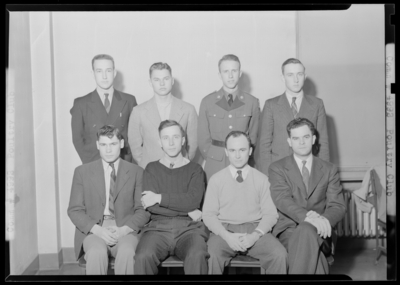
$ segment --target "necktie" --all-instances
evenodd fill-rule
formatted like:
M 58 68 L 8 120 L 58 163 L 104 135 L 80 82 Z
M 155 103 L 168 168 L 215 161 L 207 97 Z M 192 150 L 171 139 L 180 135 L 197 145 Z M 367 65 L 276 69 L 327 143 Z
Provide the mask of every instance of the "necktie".
M 174 164 L 175 163 L 170 163 L 170 168 L 173 168 Z
M 229 94 L 228 97 L 228 102 L 229 106 L 231 106 L 233 102 L 233 98 L 232 94 Z
M 239 183 L 243 182 L 242 171 L 240 170 L 237 171 L 238 177 L 237 175 L 236 179 Z
M 108 95 L 108 93 L 104 93 L 105 97 L 104 104 L 105 110 L 106 108 L 107 113 L 109 113 L 110 107 L 110 102 L 108 98 L 109 93 Z
M 112 163 L 108 164 L 112 167 L 112 171 L 110 177 L 110 185 L 109 202 L 109 210 L 112 216 L 114 216 L 114 197 L 113 197 L 115 190 L 115 184 L 116 178 L 114 164 Z
M 298 112 L 296 102 L 295 104 L 296 98 L 297 97 L 292 97 L 292 102 L 291 107 L 293 114 L 294 118 L 296 118 Z
M 307 193 L 308 193 L 308 185 L 309 177 L 310 175 L 308 170 L 306 166 L 306 162 L 308 162 L 304 160 L 303 162 L 302 160 L 303 165 L 302 170 L 303 181 L 305 185 Z

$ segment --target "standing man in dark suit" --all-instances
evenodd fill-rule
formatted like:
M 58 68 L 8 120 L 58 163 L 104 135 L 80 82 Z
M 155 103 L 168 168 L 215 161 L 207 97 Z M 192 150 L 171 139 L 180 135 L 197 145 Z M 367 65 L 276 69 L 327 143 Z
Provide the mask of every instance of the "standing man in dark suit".
M 287 127 L 288 138 L 287 142 L 293 150 L 293 154 L 271 164 L 269 171 L 270 190 L 273 201 L 278 210 L 279 218 L 272 232 L 288 250 L 289 274 L 329 274 L 329 268 L 326 256 L 331 255 L 331 239 L 335 240 L 335 232 L 331 230 L 343 217 L 346 212 L 339 174 L 336 166 L 312 155 L 312 146 L 315 142 L 315 128 L 312 122 L 304 118 L 298 118 L 291 121 Z
M 113 84 L 117 72 L 115 69 L 114 61 L 111 56 L 104 54 L 98 54 L 92 60 L 92 65 L 93 73 L 97 86 L 94 91 L 82 97 L 76 98 L 73 106 L 70 112 L 72 116 L 71 122 L 73 142 L 83 164 L 97 160 L 101 157 L 96 146 L 96 134 L 99 129 L 105 125 L 113 125 L 119 129 L 124 139 L 125 144 L 121 152 L 121 157 L 131 163 L 132 157 L 128 142 L 127 134 L 129 118 L 133 107 L 137 105 L 135 97 L 114 89 Z
M 271 163 L 292 154 L 292 150 L 286 142 L 287 137 L 286 132 L 286 127 L 289 122 L 298 117 L 306 118 L 312 122 L 318 131 L 319 139 L 316 141 L 320 144 L 315 146 L 319 151 L 318 157 L 329 162 L 329 147 L 325 108 L 322 100 L 310 95 L 304 94 L 303 87 L 306 78 L 305 67 L 298 59 L 291 58 L 282 63 L 282 80 L 285 84 L 286 88 L 285 94 L 266 100 L 262 114 L 259 147 L 259 155 L 255 156 L 258 169 L 268 176 L 268 169 Z
M 112 126 L 106 125 L 99 129 L 96 144 L 102 159 L 76 167 L 74 175 L 68 211 L 68 215 L 76 227 L 74 244 L 77 261 L 83 254 L 86 261 L 86 274 L 93 275 L 107 275 L 108 261 L 108 256 L 115 256 L 114 274 L 134 274 L 134 260 L 135 250 L 138 243 L 138 234 L 141 229 L 149 220 L 149 213 L 144 210 L 141 204 L 143 170 L 138 166 L 120 159 L 120 152 L 124 145 L 124 140 L 118 129 Z
M 200 106 L 198 128 L 198 143 L 200 151 L 206 162 L 204 168 L 208 182 L 212 175 L 229 165 L 229 160 L 225 155 L 225 137 L 232 131 L 242 131 L 248 134 L 251 140 L 252 146 L 256 144 L 260 111 L 259 100 L 250 94 L 240 90 L 238 86 L 239 79 L 241 75 L 241 66 L 238 56 L 229 54 L 222 57 L 219 61 L 219 75 L 224 86 L 218 91 L 212 93 L 203 98 Z

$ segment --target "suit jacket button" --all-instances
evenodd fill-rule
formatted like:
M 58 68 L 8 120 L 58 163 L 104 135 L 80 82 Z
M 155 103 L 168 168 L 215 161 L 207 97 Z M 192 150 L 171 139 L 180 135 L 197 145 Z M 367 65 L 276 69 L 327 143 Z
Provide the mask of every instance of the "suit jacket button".
M 232 129 L 232 126 L 229 126 L 229 129 Z
M 232 115 L 230 113 L 228 117 L 231 118 L 232 118 Z

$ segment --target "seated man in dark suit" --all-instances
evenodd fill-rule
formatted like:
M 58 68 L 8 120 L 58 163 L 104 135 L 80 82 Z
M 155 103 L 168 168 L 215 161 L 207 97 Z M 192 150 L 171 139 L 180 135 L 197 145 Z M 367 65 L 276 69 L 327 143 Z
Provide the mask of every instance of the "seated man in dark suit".
M 120 156 L 127 161 L 131 162 L 132 158 L 127 135 L 129 118 L 133 107 L 137 105 L 136 100 L 134 96 L 114 89 L 113 85 L 114 79 L 117 73 L 115 69 L 114 61 L 111 56 L 104 54 L 98 54 L 92 60 L 92 71 L 97 85 L 95 90 L 84 96 L 75 99 L 73 106 L 70 112 L 72 116 L 71 123 L 73 143 L 83 164 L 97 160 L 100 158 L 99 152 L 96 147 L 96 134 L 99 129 L 105 125 L 112 125 L 118 128 L 120 133 L 124 139 L 124 145 L 120 152 Z
M 74 174 L 68 211 L 68 215 L 76 227 L 75 236 L 75 251 L 77 260 L 84 254 L 86 262 L 86 274 L 107 274 L 108 262 L 108 255 L 115 257 L 114 274 L 133 274 L 135 249 L 138 242 L 138 234 L 140 230 L 149 220 L 149 213 L 144 210 L 140 202 L 142 190 L 142 179 L 143 171 L 140 167 L 120 159 L 120 152 L 124 145 L 124 140 L 118 129 L 112 126 L 106 125 L 101 128 L 97 134 L 97 146 L 101 159 L 77 167 Z
M 144 227 L 135 257 L 135 274 L 158 274 L 158 264 L 171 255 L 175 255 L 184 262 L 184 274 L 207 274 L 207 261 L 209 257 L 206 243 L 209 232 L 201 220 L 198 209 L 205 191 L 205 177 L 202 167 L 198 164 L 190 161 L 181 154 L 182 147 L 185 143 L 185 132 L 180 124 L 172 120 L 164 120 L 159 127 L 160 144 L 165 154 L 160 160 L 151 162 L 146 167 L 143 178 L 143 190 L 142 204 L 151 214 L 150 223 Z
M 287 126 L 288 142 L 293 151 L 293 155 L 288 156 L 271 164 L 269 171 L 269 179 L 271 183 L 271 195 L 279 213 L 279 219 L 273 230 L 273 234 L 278 238 L 288 251 L 289 269 L 289 274 L 329 274 L 329 267 L 325 254 L 329 256 L 331 243 L 329 239 L 333 233 L 332 229 L 343 217 L 345 213 L 345 205 L 337 167 L 330 163 L 312 155 L 312 147 L 315 141 L 315 128 L 312 122 L 304 118 L 298 118 L 291 121 Z

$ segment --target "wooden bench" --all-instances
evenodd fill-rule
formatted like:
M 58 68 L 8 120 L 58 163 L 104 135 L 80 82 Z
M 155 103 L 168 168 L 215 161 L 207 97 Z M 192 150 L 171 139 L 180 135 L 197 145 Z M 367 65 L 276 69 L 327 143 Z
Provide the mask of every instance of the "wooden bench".
M 239 255 L 233 258 L 228 266 L 229 267 L 239 268 L 244 267 L 250 268 L 259 267 L 260 269 L 260 274 L 265 274 L 265 270 L 261 267 L 258 260 L 248 256 Z M 167 274 L 170 275 L 170 268 L 175 267 L 183 267 L 183 263 L 180 259 L 175 256 L 170 256 L 164 261 L 159 266 L 167 268 Z M 83 274 L 85 274 L 86 268 L 86 261 L 82 255 L 78 262 L 80 267 L 83 269 Z M 115 259 L 111 257 L 109 260 L 109 265 L 108 269 L 114 270 L 114 265 Z

